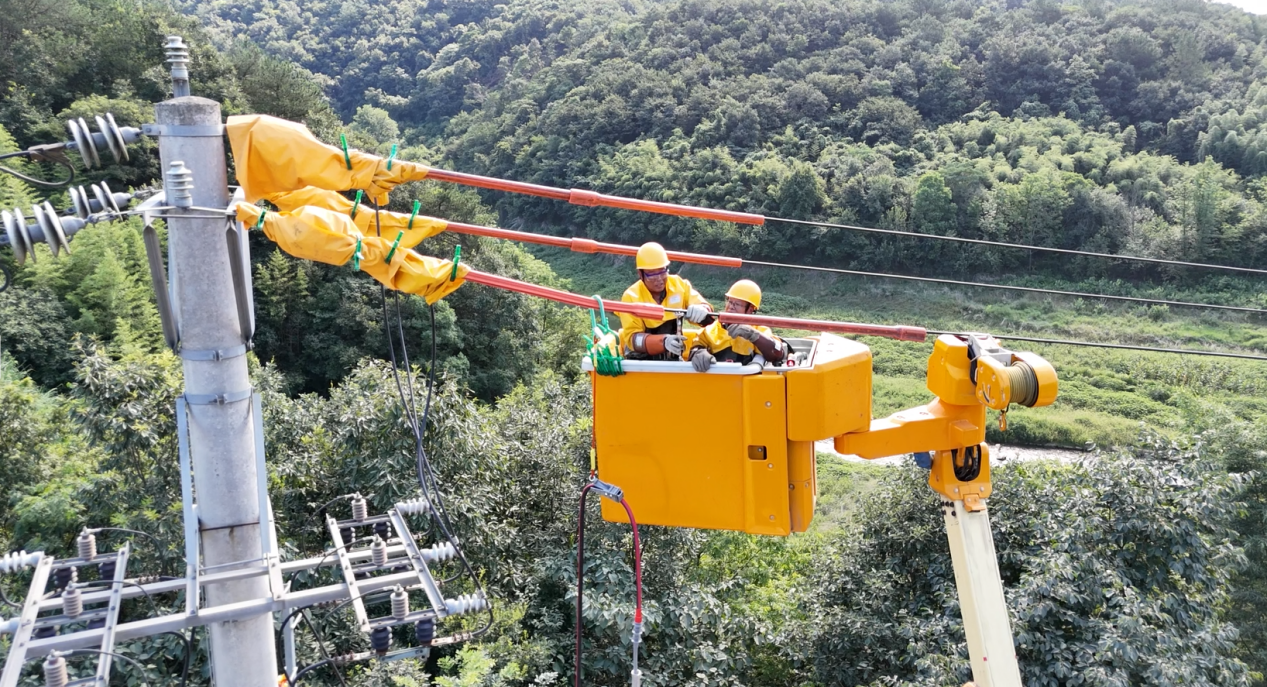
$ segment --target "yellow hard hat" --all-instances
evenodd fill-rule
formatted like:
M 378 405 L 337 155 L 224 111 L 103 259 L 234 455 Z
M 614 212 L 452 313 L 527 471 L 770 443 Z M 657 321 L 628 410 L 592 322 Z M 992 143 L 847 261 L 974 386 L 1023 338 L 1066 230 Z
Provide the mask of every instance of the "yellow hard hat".
M 638 250 L 636 256 L 636 267 L 640 270 L 651 270 L 663 268 L 668 266 L 670 262 L 666 251 L 661 245 L 655 242 L 649 242 L 642 245 Z
M 726 297 L 738 299 L 750 303 L 756 308 L 760 308 L 762 293 L 760 288 L 755 282 L 745 279 L 734 283 L 726 293 Z

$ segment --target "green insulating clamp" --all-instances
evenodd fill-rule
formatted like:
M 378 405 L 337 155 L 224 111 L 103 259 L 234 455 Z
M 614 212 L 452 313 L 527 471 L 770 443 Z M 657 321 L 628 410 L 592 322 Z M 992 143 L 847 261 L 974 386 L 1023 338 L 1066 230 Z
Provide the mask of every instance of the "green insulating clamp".
M 360 270 L 359 264 L 362 257 L 361 248 L 362 250 L 361 237 L 357 236 L 356 244 L 352 259 L 352 265 L 355 270 Z
M 348 170 L 352 170 L 352 164 L 350 158 L 346 136 L 345 134 L 340 134 L 340 137 L 342 148 L 345 158 L 346 165 Z
M 391 150 L 388 158 L 387 159 L 386 169 L 389 171 L 392 169 L 393 161 L 397 154 L 397 144 L 392 144 Z
M 386 263 L 390 264 L 394 254 L 398 247 L 401 240 L 402 240 L 404 233 L 405 232 L 401 231 L 396 238 L 391 247 L 386 257 Z
M 461 246 L 456 244 L 453 260 L 453 266 L 449 281 L 455 281 L 460 261 Z
M 266 215 L 268 210 L 265 208 L 262 209 L 257 221 L 257 222 L 254 226 L 255 229 L 259 229 L 263 227 Z
M 421 203 L 419 200 L 415 200 L 413 206 L 412 212 L 410 216 L 407 228 L 408 229 L 412 230 L 412 225 L 414 220 L 420 209 Z
M 363 195 L 363 190 L 358 190 L 355 197 L 353 208 L 351 209 L 350 218 L 354 220 L 357 214 Z

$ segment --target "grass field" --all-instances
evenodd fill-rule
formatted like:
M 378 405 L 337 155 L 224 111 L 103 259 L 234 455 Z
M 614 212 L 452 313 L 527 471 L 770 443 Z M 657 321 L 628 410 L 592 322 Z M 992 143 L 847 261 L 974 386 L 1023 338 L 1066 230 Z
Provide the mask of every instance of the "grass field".
M 1038 294 L 1023 294 L 771 269 L 734 270 L 686 265 L 679 272 L 716 305 L 731 282 L 742 277 L 755 279 L 764 289 L 763 313 L 845 321 L 917 325 L 936 330 L 976 331 L 1032 337 L 1133 344 L 1157 347 L 1207 349 L 1267 355 L 1267 331 L 1261 317 L 1252 314 L 1095 301 Z M 987 440 L 1014 444 L 1082 447 L 1130 443 L 1145 425 L 1167 435 L 1190 434 L 1238 420 L 1267 422 L 1267 362 L 1005 341 L 1004 345 L 1041 354 L 1055 365 L 1060 377 L 1060 397 L 1051 408 L 1012 410 L 1006 434 L 992 421 Z M 931 343 L 917 344 L 863 337 L 874 353 L 873 415 L 880 416 L 930 400 L 923 382 Z M 632 260 L 574 253 L 552 248 L 534 248 L 533 252 L 571 282 L 573 291 L 616 299 L 635 278 Z M 1160 289 L 1154 295 L 1168 299 L 1260 305 L 1264 292 L 1251 290 L 1217 299 L 1217 293 Z M 1052 288 L 1089 291 L 1105 288 L 1105 284 L 1061 284 Z

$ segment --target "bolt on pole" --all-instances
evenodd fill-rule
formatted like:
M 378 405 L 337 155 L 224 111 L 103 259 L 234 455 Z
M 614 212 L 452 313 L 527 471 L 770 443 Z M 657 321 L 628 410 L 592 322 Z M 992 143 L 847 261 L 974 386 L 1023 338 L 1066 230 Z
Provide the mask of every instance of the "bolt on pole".
M 243 343 L 225 239 L 226 219 L 207 218 L 207 213 L 186 206 L 167 210 L 171 294 L 180 342 L 188 417 L 190 448 L 199 513 L 202 565 L 208 567 L 242 562 L 242 567 L 259 565 L 262 537 L 250 382 L 245 354 L 208 356 L 203 353 L 238 350 Z M 194 207 L 226 207 L 229 199 L 220 106 L 212 100 L 185 95 L 156 105 L 160 152 L 170 206 L 176 196 L 191 195 Z M 266 614 L 244 619 L 210 624 L 211 664 L 215 683 L 227 687 L 276 687 L 277 663 L 272 615 Z M 270 597 L 268 578 L 261 575 L 244 580 L 207 585 L 205 608 Z M 188 79 L 183 62 L 175 62 L 172 73 L 178 82 Z

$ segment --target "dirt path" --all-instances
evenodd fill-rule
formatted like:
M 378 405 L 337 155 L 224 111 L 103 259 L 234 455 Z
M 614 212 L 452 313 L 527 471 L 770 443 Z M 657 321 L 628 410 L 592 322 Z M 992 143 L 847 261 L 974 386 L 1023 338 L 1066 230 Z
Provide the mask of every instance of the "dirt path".
M 1069 449 L 1028 447 L 997 444 L 990 444 L 989 448 L 991 458 L 994 463 L 1005 464 L 1013 462 L 1048 459 L 1054 459 L 1067 461 L 1087 455 L 1085 452 Z M 831 439 L 816 442 L 816 452 L 830 454 L 850 462 L 867 462 L 880 465 L 899 465 L 910 459 L 906 456 L 896 456 L 869 461 L 854 455 L 838 454 L 835 449 Z

